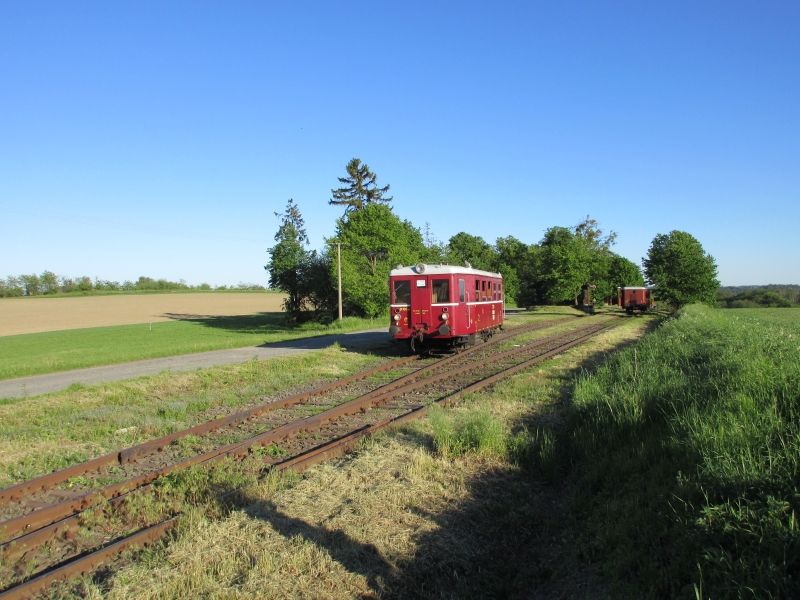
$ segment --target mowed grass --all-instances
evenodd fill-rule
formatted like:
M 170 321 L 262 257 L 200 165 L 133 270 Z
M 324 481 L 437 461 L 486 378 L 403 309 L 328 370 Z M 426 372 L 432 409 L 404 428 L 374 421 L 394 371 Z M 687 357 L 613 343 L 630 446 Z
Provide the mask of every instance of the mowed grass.
M 637 345 L 616 355 L 596 373 L 581 377 L 575 387 L 573 408 L 569 411 L 565 428 L 540 431 L 550 438 L 551 449 L 533 462 L 555 478 L 568 478 L 572 485 L 570 504 L 571 530 L 581 554 L 599 565 L 615 584 L 615 593 L 625 597 L 798 597 L 800 588 L 800 309 L 718 310 L 693 305 Z
M 312 336 L 380 327 L 386 324 L 387 319 L 360 319 L 349 317 L 340 322 L 336 321 L 329 325 L 308 323 L 295 327 L 287 327 L 283 313 L 260 313 L 255 315 L 203 317 L 182 320 L 58 331 L 0 337 L 0 379 L 6 379 L 86 367 L 119 363 L 137 360 L 278 342 Z

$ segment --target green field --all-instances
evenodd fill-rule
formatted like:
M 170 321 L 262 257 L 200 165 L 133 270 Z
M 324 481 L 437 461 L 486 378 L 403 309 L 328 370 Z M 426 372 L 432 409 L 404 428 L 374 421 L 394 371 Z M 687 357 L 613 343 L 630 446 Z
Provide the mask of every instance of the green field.
M 262 313 L 257 315 L 197 318 L 192 320 L 172 321 L 80 329 L 0 337 L 0 379 L 5 379 L 100 365 L 112 364 L 144 359 L 277 342 L 324 334 L 373 328 L 385 325 L 386 319 L 375 320 L 351 318 L 325 326 L 313 322 L 296 327 L 286 327 L 284 313 Z
M 540 462 L 545 472 L 569 480 L 573 493 L 569 501 L 572 531 L 582 555 L 602 565 L 607 576 L 617 584 L 616 594 L 626 597 L 795 597 L 800 591 L 800 530 L 797 519 L 800 512 L 800 309 L 763 309 L 727 311 L 691 306 L 635 346 L 616 355 L 595 374 L 582 376 L 577 382 L 566 428 L 555 433 L 555 445 Z

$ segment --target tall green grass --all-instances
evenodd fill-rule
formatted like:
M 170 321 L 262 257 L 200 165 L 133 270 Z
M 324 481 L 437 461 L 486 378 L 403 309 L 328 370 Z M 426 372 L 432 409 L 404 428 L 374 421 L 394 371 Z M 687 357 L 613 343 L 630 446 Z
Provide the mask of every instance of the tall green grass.
M 557 435 L 555 451 L 541 456 L 552 463 L 544 471 L 566 475 L 570 483 L 572 523 L 582 555 L 601 564 L 624 596 L 689 597 L 800 597 L 800 531 L 797 520 L 800 509 L 800 320 L 787 320 L 786 311 L 727 312 L 691 305 L 641 342 L 617 354 L 597 372 L 579 377 L 565 428 Z
M 489 411 L 484 409 L 461 413 L 449 414 L 437 406 L 432 406 L 429 410 L 429 416 L 432 429 L 433 440 L 437 450 L 443 455 L 451 458 L 470 453 L 474 453 L 497 458 L 503 458 L 507 455 L 509 443 L 508 430 L 502 422 L 491 415 Z

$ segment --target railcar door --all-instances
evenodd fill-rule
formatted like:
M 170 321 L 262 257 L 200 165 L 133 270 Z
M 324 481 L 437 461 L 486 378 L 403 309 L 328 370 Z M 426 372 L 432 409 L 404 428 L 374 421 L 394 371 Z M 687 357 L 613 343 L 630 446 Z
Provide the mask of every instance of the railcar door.
M 431 292 L 427 276 L 416 276 L 412 278 L 411 287 L 411 295 L 410 326 L 412 330 L 417 331 L 419 330 L 426 331 L 431 327 Z
M 471 318 L 468 294 L 468 289 L 464 278 L 458 278 L 459 309 L 461 310 L 458 311 L 459 317 L 464 314 L 464 308 L 466 308 L 466 324 L 467 330 L 471 325 Z

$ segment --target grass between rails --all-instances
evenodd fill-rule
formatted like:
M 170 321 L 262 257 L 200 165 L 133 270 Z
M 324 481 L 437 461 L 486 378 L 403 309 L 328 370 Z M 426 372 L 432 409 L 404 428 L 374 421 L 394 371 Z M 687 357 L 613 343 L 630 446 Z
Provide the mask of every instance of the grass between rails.
M 315 323 L 308 323 L 295 327 L 286 327 L 283 313 L 263 313 L 253 315 L 222 317 L 205 317 L 193 319 L 37 333 L 0 337 L 0 379 L 6 379 L 86 367 L 120 363 L 137 360 L 278 342 L 319 335 L 380 327 L 388 323 L 387 319 L 361 319 L 349 317 L 326 326 Z
M 343 351 L 336 345 L 324 350 L 300 355 L 182 373 L 170 373 L 72 390 L 25 399 L 7 400 L 0 404 L 0 486 L 4 487 L 111 451 L 163 435 L 230 412 L 238 408 L 259 403 L 260 398 L 326 380 L 334 380 L 373 364 L 379 359 L 374 356 Z

